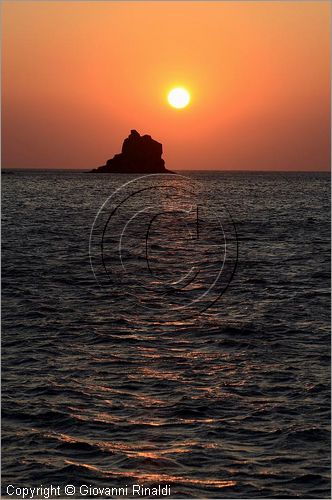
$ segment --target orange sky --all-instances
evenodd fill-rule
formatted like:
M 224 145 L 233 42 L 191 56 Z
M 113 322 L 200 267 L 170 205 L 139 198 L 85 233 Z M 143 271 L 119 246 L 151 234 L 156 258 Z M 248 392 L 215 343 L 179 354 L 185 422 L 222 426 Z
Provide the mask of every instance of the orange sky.
M 3 40 L 2 69 L 2 165 L 6 168 L 91 168 L 101 165 L 121 149 L 122 142 L 133 127 L 162 142 L 167 168 L 174 169 L 328 170 L 330 162 L 330 132 L 329 1 L 211 2 L 17 2 L 10 0 L 2 3 Z M 166 96 L 169 89 L 179 84 L 188 88 L 193 96 L 189 108 L 177 110 L 168 107 Z

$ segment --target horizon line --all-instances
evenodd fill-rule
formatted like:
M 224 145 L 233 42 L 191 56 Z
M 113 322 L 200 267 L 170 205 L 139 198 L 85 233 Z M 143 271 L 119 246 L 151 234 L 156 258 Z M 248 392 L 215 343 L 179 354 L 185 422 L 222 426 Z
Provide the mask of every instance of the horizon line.
M 250 172 L 273 173 L 331 173 L 331 167 L 326 170 L 294 170 L 280 169 L 276 170 L 260 169 L 180 169 L 174 171 L 176 172 L 231 172 Z M 8 171 L 52 171 L 85 172 L 90 173 L 92 169 L 88 168 L 65 168 L 29 167 L 1 167 L 1 173 Z M 129 174 L 124 172 L 115 174 L 116 175 L 140 175 L 140 173 L 135 173 Z M 149 175 L 148 173 L 144 174 L 142 175 Z

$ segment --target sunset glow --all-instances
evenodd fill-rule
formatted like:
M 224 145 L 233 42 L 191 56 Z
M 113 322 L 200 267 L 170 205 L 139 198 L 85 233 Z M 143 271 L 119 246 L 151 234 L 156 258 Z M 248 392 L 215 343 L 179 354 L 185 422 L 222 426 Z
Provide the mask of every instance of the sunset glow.
M 140 2 L 113 1 L 109 2 L 29 2 L 4 1 L 3 5 L 2 90 L 2 128 L 3 166 L 26 168 L 92 168 L 118 152 L 123 140 L 133 128 L 162 142 L 166 166 L 171 169 L 284 170 L 328 170 L 330 163 L 330 95 L 329 2 L 320 1 L 306 2 L 223 2 Z M 166 100 L 172 87 L 188 85 L 192 103 L 178 113 Z

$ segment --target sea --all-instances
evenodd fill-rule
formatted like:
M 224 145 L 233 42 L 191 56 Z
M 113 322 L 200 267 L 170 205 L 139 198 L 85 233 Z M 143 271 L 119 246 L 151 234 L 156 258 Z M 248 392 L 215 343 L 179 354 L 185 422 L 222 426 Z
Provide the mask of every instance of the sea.
M 151 176 L 140 179 L 132 175 L 92 174 L 82 171 L 13 170 L 2 177 L 2 496 L 22 498 L 22 488 L 40 488 L 38 498 L 47 498 L 47 488 L 54 486 L 53 498 L 114 498 L 127 496 L 121 488 L 127 488 L 128 497 L 155 497 L 153 489 L 169 488 L 168 498 L 330 498 L 330 177 L 329 173 L 219 172 L 181 172 L 181 176 Z M 151 489 L 138 494 L 138 486 Z

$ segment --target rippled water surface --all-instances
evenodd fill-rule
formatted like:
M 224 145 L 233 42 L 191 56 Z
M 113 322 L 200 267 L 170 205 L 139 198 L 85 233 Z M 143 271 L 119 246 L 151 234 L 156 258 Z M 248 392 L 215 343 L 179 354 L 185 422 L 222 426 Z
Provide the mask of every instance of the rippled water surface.
M 167 320 L 152 313 L 148 319 L 127 301 L 128 287 L 124 287 L 123 295 L 98 287 L 91 270 L 88 251 L 90 230 L 98 209 L 113 190 L 130 176 L 90 175 L 86 173 L 17 172 L 2 178 L 3 214 L 3 332 L 2 337 L 3 393 L 3 486 L 5 495 L 7 483 L 23 486 L 79 484 L 116 487 L 139 482 L 145 485 L 170 484 L 172 497 L 244 498 L 267 497 L 329 498 L 329 255 L 329 176 L 325 174 L 286 174 L 240 173 L 188 174 L 192 178 L 198 179 L 214 202 L 226 204 L 236 224 L 239 244 L 239 260 L 235 277 L 218 304 L 219 315 L 208 314 L 182 320 L 175 317 L 171 307 Z

